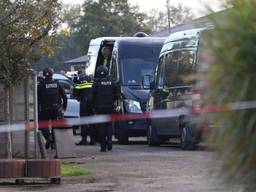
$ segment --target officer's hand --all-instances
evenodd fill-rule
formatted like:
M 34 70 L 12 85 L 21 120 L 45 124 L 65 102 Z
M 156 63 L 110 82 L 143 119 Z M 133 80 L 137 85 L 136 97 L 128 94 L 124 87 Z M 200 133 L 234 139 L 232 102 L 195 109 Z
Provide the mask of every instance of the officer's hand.
M 121 106 L 116 106 L 115 109 L 115 111 L 119 113 L 121 110 Z

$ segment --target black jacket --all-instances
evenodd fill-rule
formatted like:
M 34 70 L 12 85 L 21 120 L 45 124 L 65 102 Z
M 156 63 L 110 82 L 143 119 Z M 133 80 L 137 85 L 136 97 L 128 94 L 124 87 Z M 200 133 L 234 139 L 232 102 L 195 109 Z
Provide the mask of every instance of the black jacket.
M 92 102 L 94 107 L 94 111 L 99 114 L 110 113 L 114 112 L 114 104 L 115 100 L 117 100 L 120 94 L 119 87 L 113 80 L 111 77 L 108 76 L 103 78 L 98 78 L 94 80 L 93 87 L 93 95 L 92 93 L 93 98 Z
M 87 100 L 91 100 L 92 94 L 92 82 L 93 84 L 92 78 L 89 77 L 89 76 L 85 76 L 81 78 L 76 82 L 76 83 L 74 91 L 74 95 L 77 100 L 81 102 L 86 102 Z
M 67 97 L 63 88 L 56 80 L 50 79 L 45 79 L 41 81 L 38 86 L 38 104 L 40 108 L 56 106 L 62 106 L 65 111 L 67 107 Z
M 92 78 L 89 77 L 89 76 L 85 76 L 81 78 L 77 81 L 74 91 L 74 96 L 80 103 L 80 115 L 87 115 L 91 114 L 92 106 Z

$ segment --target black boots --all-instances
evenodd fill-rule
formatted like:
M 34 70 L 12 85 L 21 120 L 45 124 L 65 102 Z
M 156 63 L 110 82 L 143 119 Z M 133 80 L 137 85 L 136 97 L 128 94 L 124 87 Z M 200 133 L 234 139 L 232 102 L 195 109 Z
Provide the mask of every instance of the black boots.
M 89 145 L 96 145 L 95 139 L 91 137 L 90 136 L 90 140 Z
M 107 149 L 109 150 L 107 151 L 111 151 L 112 149 L 112 143 L 108 143 Z
M 84 139 L 83 139 L 79 142 L 75 144 L 78 145 L 87 145 L 88 144 L 86 140 Z
M 54 141 L 53 141 L 50 139 L 48 139 L 47 141 L 46 139 L 45 148 L 48 149 L 51 147 L 51 149 L 56 149 Z
M 76 143 L 76 145 L 88 145 L 87 139 L 83 138 L 82 138 L 80 142 Z M 90 139 L 89 145 L 96 145 L 95 139 L 91 138 Z
M 112 143 L 108 143 L 107 146 L 107 150 L 110 151 L 112 150 Z M 101 150 L 99 151 L 103 152 L 106 152 L 106 146 L 102 145 L 101 146 Z

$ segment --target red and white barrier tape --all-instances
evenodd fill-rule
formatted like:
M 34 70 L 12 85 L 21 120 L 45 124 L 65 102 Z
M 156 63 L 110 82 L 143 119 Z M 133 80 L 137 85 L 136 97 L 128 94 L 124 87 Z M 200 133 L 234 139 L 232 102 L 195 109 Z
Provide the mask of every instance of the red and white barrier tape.
M 171 110 L 163 110 L 143 113 L 139 113 L 119 114 L 114 114 L 100 115 L 88 116 L 77 118 L 70 118 L 58 120 L 50 121 L 52 122 L 46 121 L 42 121 L 38 122 L 38 126 L 41 128 L 48 128 L 50 124 L 50 126 L 56 128 L 62 128 L 81 125 L 86 124 L 94 124 L 110 122 L 122 121 L 129 120 L 136 120 L 150 118 L 157 118 L 176 117 L 181 114 L 186 115 L 189 111 L 190 110 L 182 109 L 173 109 Z M 16 131 L 25 130 L 25 129 L 30 130 L 34 130 L 35 124 L 35 122 L 26 123 L 22 122 L 23 123 L 17 123 L 9 125 L 0 125 L 0 132 Z
M 240 102 L 232 103 L 225 105 L 208 105 L 202 108 L 197 110 L 198 109 L 193 109 L 193 106 L 192 108 L 192 112 L 197 113 L 207 113 L 222 112 L 242 110 L 249 109 L 255 109 L 256 107 L 256 101 L 246 101 L 244 102 Z
M 222 112 L 242 110 L 249 109 L 256 109 L 256 101 L 250 101 L 248 102 L 241 102 L 233 103 L 226 105 L 209 105 L 202 108 L 198 109 L 192 107 L 191 109 L 187 108 L 172 109 L 162 110 L 158 110 L 150 112 L 140 113 L 116 114 L 101 115 L 87 116 L 79 118 L 71 118 L 59 120 L 55 120 L 49 123 L 49 121 L 42 121 L 38 122 L 40 128 L 48 128 L 49 126 L 57 128 L 69 127 L 74 126 L 86 124 L 94 124 L 110 122 L 130 120 L 134 120 L 152 118 L 156 119 L 157 118 L 166 118 L 177 117 L 192 114 L 209 113 Z M 35 126 L 34 122 L 27 123 L 21 122 L 23 123 L 17 123 L 9 125 L 8 124 L 0 125 L 0 132 L 17 131 L 25 130 L 25 129 L 29 130 L 33 130 Z

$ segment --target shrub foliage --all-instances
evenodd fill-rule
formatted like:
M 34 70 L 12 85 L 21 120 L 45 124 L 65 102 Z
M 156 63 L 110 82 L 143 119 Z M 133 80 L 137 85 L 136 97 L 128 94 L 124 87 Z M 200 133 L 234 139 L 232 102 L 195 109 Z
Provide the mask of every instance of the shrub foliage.
M 224 104 L 236 102 L 251 101 L 256 101 L 256 90 L 255 92 L 256 83 L 255 79 L 256 75 L 256 13 L 255 15 L 256 0 L 226 0 L 227 11 L 223 19 L 212 18 L 214 22 L 215 27 L 213 34 L 209 39 L 210 46 L 214 59 L 210 61 L 210 65 L 208 77 L 209 94 L 208 98 L 210 102 L 217 104 Z M 217 147 L 221 155 L 223 164 L 223 172 L 227 179 L 232 182 L 238 182 L 248 187 L 255 187 L 256 175 L 256 109 L 247 109 L 228 112 L 216 113 L 215 115 L 216 129 L 214 129 L 211 140 Z

